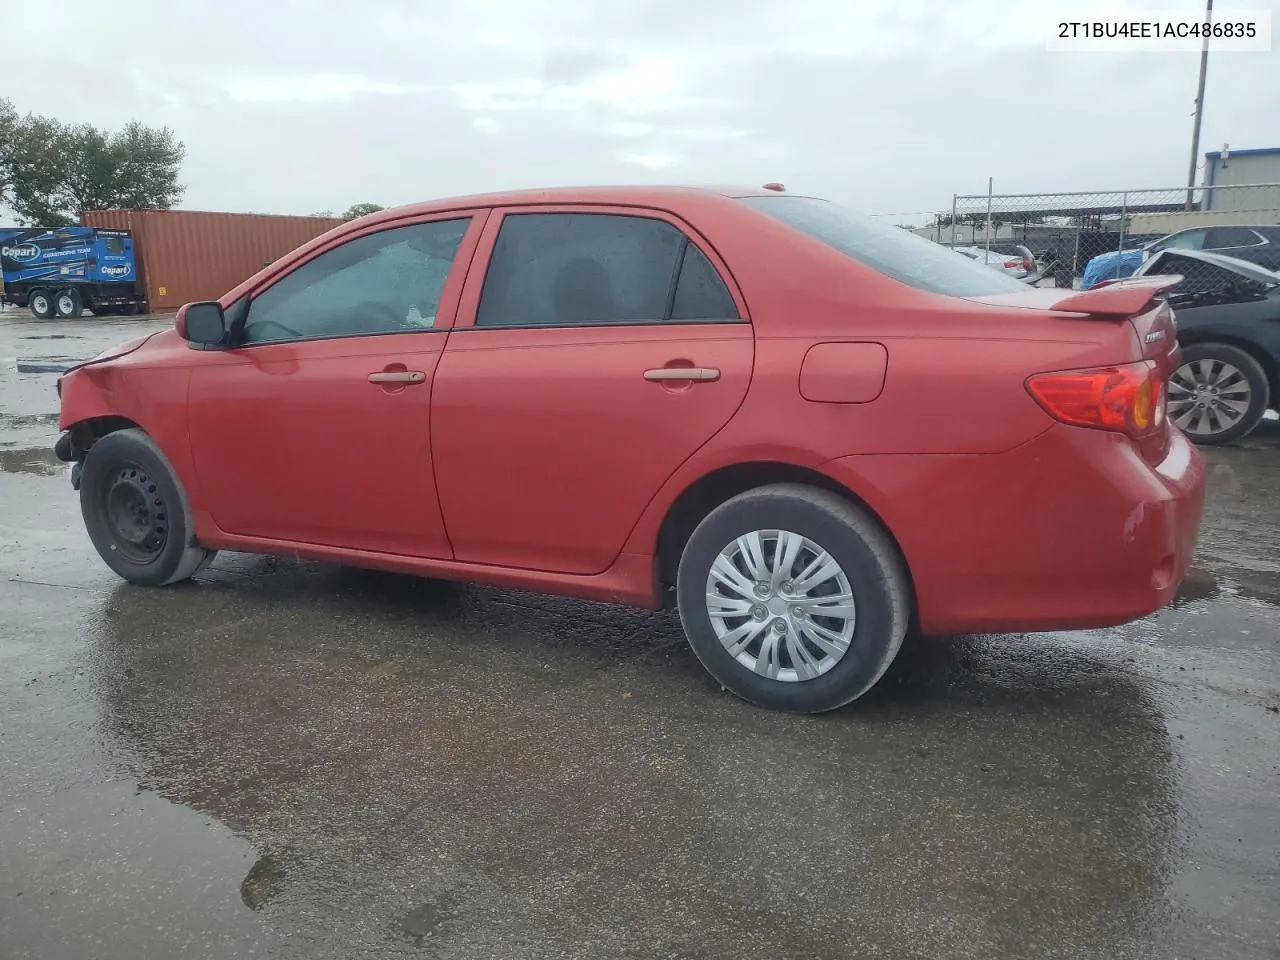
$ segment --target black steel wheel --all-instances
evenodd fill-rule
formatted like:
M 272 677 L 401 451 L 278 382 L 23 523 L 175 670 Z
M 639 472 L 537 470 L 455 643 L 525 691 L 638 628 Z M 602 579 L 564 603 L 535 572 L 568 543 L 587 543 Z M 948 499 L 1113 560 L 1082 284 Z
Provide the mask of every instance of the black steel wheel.
M 113 471 L 105 475 L 99 489 L 102 498 L 101 507 L 116 548 L 130 561 L 137 564 L 151 564 L 161 555 L 168 540 L 170 508 L 154 477 L 142 465 L 126 460 L 116 462 Z
M 214 556 L 195 542 L 190 508 L 176 475 L 160 448 L 142 430 L 130 429 L 109 434 L 92 445 L 84 462 L 80 490 L 81 508 L 87 531 L 101 557 L 119 576 L 135 584 L 151 586 L 165 585 L 189 578 Z

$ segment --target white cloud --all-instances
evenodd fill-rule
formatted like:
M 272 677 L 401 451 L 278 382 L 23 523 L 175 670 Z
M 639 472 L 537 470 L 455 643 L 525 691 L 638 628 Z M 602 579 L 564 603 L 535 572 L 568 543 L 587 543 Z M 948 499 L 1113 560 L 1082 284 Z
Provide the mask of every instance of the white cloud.
M 674 166 L 678 161 L 673 157 L 656 154 L 645 154 L 625 153 L 618 156 L 623 162 L 653 169 L 662 169 Z
M 318 102 L 348 100 L 362 94 L 405 94 L 421 91 L 421 87 L 377 80 L 357 75 L 320 73 L 316 74 L 249 75 L 231 75 L 216 79 L 214 83 L 236 101 L 246 103 Z
M 649 180 L 757 184 L 775 180 L 879 213 L 949 208 L 952 193 L 981 192 L 989 175 L 1005 191 L 1065 191 L 1179 183 L 1184 177 L 1198 58 L 1188 54 L 1053 54 L 1046 50 L 1047 17 L 1093 9 L 1109 0 L 1011 4 L 1008 0 L 690 0 L 470 0 L 465 4 L 367 0 L 358 12 L 341 0 L 130 0 L 130 18 L 115 17 L 101 0 L 62 0 L 57 4 L 5 5 L 5 35 L 53 35 L 71 21 L 101 49 L 129 49 L 139 22 L 162 24 L 166 37 L 201 38 L 218 56 L 194 59 L 187 43 L 157 43 L 126 64 L 87 51 L 50 70 L 42 47 L 21 44 L 8 52 L 8 76 L 40 76 L 40 82 L 6 91 L 18 108 L 115 128 L 132 119 L 171 126 L 187 147 L 185 203 L 196 208 L 304 213 L 366 200 L 392 204 L 445 195 L 514 187 Z M 1273 118 L 1280 115 L 1280 53 L 1211 58 L 1203 146 L 1280 147 Z M 1125 7 L 1186 11 L 1204 0 L 1129 0 Z M 1219 0 L 1218 9 L 1270 9 L 1280 23 L 1280 0 Z

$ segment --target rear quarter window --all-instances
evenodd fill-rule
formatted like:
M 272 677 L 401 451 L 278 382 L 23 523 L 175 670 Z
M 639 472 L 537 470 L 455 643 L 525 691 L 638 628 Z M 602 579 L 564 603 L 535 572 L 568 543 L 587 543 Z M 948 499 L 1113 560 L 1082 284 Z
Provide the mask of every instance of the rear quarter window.
M 960 255 L 941 245 L 896 226 L 881 224 L 828 201 L 796 196 L 752 196 L 740 201 L 762 214 L 793 228 L 890 278 L 928 292 L 957 297 L 981 296 L 1025 290 L 1025 285 L 993 268 Z

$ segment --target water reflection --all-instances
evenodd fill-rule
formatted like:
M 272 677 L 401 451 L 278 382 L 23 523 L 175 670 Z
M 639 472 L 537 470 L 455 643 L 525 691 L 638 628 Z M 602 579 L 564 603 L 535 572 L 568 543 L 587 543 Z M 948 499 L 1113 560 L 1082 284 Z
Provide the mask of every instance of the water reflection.
M 42 476 L 56 476 L 69 470 L 69 465 L 58 460 L 50 447 L 43 447 L 12 449 L 6 449 L 0 445 L 0 472 L 27 473 Z
M 673 616 L 279 561 L 233 559 L 187 590 L 116 590 L 99 626 L 97 667 L 111 752 L 147 787 L 218 818 L 263 849 L 292 851 L 245 876 L 242 900 L 281 927 L 305 923 L 309 936 L 348 946 L 374 926 L 399 942 L 456 942 L 497 955 L 507 943 L 598 943 L 610 955 L 722 955 L 738 957 L 899 955 L 906 934 L 918 955 L 1056 955 L 1067 941 L 1082 954 L 1136 951 L 1160 915 L 1174 820 L 1174 772 L 1164 723 L 1144 684 L 1095 649 L 1055 637 L 914 641 L 878 688 L 855 707 L 816 719 L 755 711 L 718 691 L 685 647 Z

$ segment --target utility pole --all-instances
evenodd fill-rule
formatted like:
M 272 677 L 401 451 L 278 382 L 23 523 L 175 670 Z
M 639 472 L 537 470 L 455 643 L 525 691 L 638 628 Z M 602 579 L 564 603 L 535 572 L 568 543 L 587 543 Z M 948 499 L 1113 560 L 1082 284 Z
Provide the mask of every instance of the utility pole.
M 1204 36 L 1199 69 L 1198 90 L 1196 99 L 1192 141 L 1187 184 L 1187 191 L 1185 208 L 1189 211 L 1194 208 L 1194 194 L 1204 100 L 1209 49 L 1209 33 L 1207 29 Z M 1206 0 L 1205 25 L 1209 26 L 1212 21 L 1212 12 L 1213 0 Z

